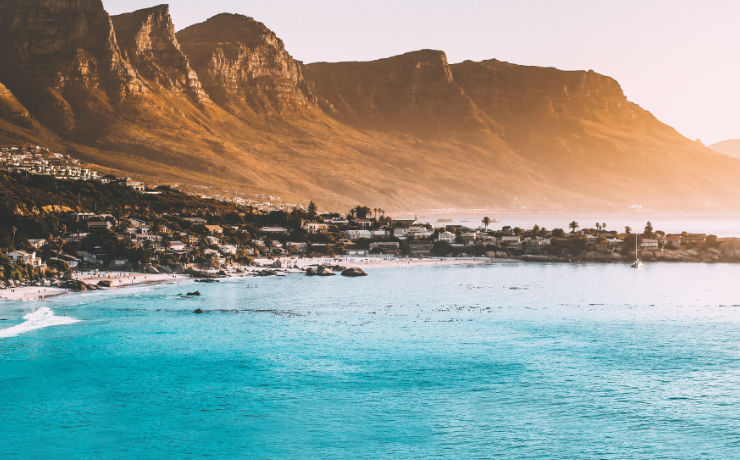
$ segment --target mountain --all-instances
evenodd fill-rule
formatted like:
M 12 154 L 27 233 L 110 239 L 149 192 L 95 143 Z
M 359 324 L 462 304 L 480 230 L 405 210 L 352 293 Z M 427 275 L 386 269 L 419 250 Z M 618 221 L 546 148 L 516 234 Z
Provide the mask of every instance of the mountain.
M 720 153 L 736 158 L 740 159 L 740 139 L 730 139 L 732 140 L 727 140 L 716 143 L 709 146 L 712 150 Z
M 56 146 L 100 167 L 152 181 L 213 193 L 238 190 L 242 194 L 268 194 L 305 202 L 312 198 L 325 207 L 344 207 L 361 203 L 393 210 L 432 208 L 490 208 L 516 210 L 622 210 L 635 203 L 654 209 L 738 209 L 740 193 L 733 184 L 740 171 L 740 162 L 690 141 L 627 99 L 616 81 L 598 73 L 523 66 L 493 60 L 450 64 L 443 51 L 421 50 L 370 62 L 316 63 L 305 65 L 292 57 L 284 43 L 262 23 L 243 15 L 221 14 L 176 33 L 166 4 L 110 17 L 99 0 L 0 0 L 0 143 L 33 142 Z
M 308 85 L 303 76 L 303 65 L 292 58 L 279 38 L 262 24 L 249 17 L 232 14 L 220 14 L 202 23 L 191 26 L 179 32 L 177 37 L 197 72 L 203 80 L 205 89 L 217 103 L 236 113 L 250 112 L 261 115 L 299 109 L 313 103 L 313 98 L 308 90 Z

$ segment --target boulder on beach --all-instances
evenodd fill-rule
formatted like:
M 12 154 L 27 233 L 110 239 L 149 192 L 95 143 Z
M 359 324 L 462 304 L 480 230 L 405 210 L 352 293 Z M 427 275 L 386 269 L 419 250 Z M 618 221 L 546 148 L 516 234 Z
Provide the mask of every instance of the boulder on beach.
M 100 287 L 109 288 L 113 287 L 112 286 L 112 282 L 109 280 L 100 280 L 102 281 L 98 281 L 97 285 Z
M 330 268 L 325 266 L 321 266 L 317 271 L 317 275 L 320 276 L 333 276 L 335 275 L 334 271 Z
M 316 276 L 317 274 L 317 270 L 313 267 L 308 267 L 305 272 L 306 276 Z
M 367 276 L 366 272 L 360 268 L 355 267 L 353 268 L 348 268 L 342 271 L 341 274 L 342 276 L 351 277 L 356 277 Z

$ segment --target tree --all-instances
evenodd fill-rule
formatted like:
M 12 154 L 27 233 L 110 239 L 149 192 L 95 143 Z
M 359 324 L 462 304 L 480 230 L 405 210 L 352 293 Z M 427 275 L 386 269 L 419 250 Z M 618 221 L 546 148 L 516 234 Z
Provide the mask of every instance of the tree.
M 602 229 L 601 224 L 597 222 L 595 225 L 595 228 L 599 231 L 603 230 Z
M 644 236 L 648 238 L 652 237 L 653 231 L 653 227 L 650 221 L 649 220 L 646 224 L 644 231 Z
M 630 226 L 625 226 L 624 231 L 625 229 L 625 235 L 630 235 L 632 230 Z
M 573 222 L 569 223 L 569 228 L 571 229 L 571 233 L 575 233 L 576 229 L 579 228 L 579 224 L 575 221 L 571 221 Z
M 311 200 L 308 206 L 308 213 L 311 218 L 315 218 L 317 213 L 317 205 L 312 201 Z
M 490 217 L 486 216 L 484 218 L 483 216 L 482 222 L 484 225 L 486 232 L 488 226 L 491 222 L 491 221 Z
M 607 229 L 607 224 L 605 223 L 600 224 L 602 225 L 602 230 L 606 231 Z
M 11 244 L 11 248 L 15 249 L 15 236 L 18 230 L 16 226 L 12 226 L 12 235 Z

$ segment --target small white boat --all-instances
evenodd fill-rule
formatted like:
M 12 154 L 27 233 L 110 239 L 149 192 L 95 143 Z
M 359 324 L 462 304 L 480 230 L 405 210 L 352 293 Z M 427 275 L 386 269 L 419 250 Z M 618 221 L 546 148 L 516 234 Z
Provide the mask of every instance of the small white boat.
M 642 268 L 646 265 L 639 259 L 638 254 L 638 239 L 636 235 L 635 237 L 635 260 L 631 265 L 632 268 L 638 268 L 636 269 Z

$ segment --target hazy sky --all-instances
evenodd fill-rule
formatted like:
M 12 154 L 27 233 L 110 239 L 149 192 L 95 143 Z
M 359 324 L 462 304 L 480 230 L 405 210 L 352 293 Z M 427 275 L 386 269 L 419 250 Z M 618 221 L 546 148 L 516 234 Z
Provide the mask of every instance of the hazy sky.
M 590 69 L 617 78 L 629 98 L 692 139 L 699 138 L 707 144 L 730 138 L 740 138 L 740 3 L 736 0 L 507 0 L 405 0 L 376 0 L 363 2 L 343 0 L 282 1 L 278 0 L 171 0 L 170 5 L 175 26 L 180 29 L 221 12 L 239 13 L 254 17 L 276 32 L 294 57 L 305 62 L 353 60 L 369 60 L 424 48 L 445 50 L 450 62 L 493 58 L 521 64 L 552 66 L 564 69 Z M 108 12 L 115 14 L 163 3 L 149 0 L 103 0 Z

